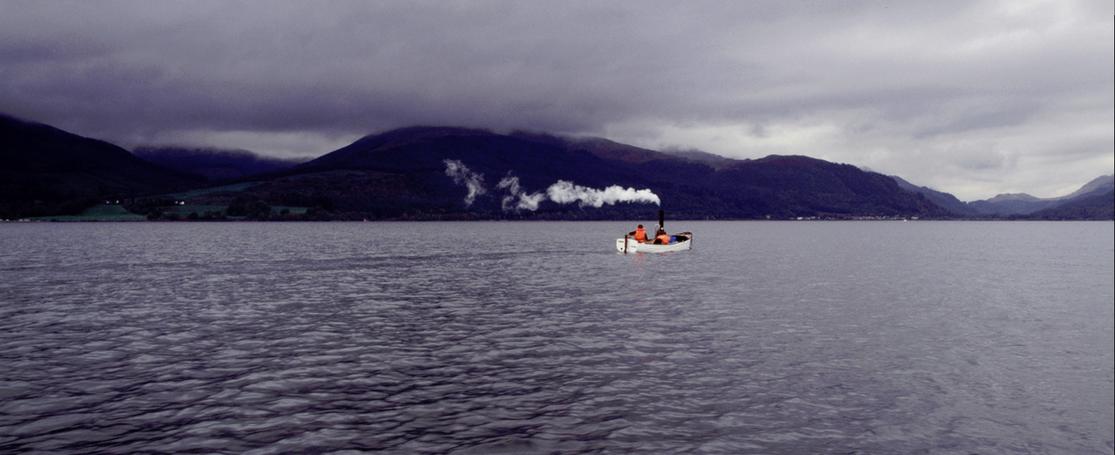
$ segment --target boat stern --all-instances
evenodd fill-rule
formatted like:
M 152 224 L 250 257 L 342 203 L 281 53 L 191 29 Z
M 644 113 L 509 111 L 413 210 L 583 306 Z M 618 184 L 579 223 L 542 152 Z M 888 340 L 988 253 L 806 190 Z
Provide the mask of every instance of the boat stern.
M 635 251 L 635 245 L 638 243 L 633 240 L 620 238 L 616 240 L 616 247 L 617 251 L 622 253 L 633 252 Z

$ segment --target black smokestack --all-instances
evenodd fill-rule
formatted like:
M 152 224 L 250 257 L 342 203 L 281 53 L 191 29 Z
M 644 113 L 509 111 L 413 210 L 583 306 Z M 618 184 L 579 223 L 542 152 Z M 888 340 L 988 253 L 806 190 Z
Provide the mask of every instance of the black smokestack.
M 660 209 L 658 212 L 658 224 L 660 229 L 665 227 L 664 226 L 664 210 Z

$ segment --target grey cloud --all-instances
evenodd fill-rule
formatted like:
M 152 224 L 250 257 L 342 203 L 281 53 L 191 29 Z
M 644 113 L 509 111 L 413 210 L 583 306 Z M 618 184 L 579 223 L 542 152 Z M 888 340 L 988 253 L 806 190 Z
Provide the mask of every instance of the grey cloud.
M 256 137 L 275 154 L 324 154 L 338 139 L 411 124 L 440 124 L 578 134 L 622 133 L 614 139 L 650 146 L 698 147 L 730 156 L 749 157 L 776 151 L 829 156 L 886 170 L 906 169 L 917 159 L 911 181 L 947 181 L 933 160 L 953 160 L 963 153 L 911 152 L 991 145 L 994 134 L 1070 140 L 1065 126 L 1048 118 L 1088 118 L 1101 125 L 1112 117 L 1112 5 L 1108 2 L 796 2 L 346 2 L 92 2 L 4 2 L 0 28 L 0 110 L 124 144 Z M 1024 167 L 1026 155 L 1048 152 L 1022 146 L 1004 152 Z M 1109 126 L 1094 157 L 1110 161 L 1112 134 Z M 803 130 L 836 132 L 805 141 L 794 136 Z M 982 171 L 1005 180 L 1009 167 L 999 165 Z M 756 142 L 728 140 L 741 128 Z

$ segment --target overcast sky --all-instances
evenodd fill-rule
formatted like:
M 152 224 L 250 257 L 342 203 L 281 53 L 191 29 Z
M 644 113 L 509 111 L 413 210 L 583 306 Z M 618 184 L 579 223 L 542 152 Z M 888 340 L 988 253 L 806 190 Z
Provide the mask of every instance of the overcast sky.
M 1064 194 L 1115 166 L 1115 69 L 1112 1 L 845 1 L 699 2 L 402 1 L 394 2 L 0 1 L 0 111 L 124 145 L 175 144 L 240 148 L 280 156 L 318 156 L 372 132 L 414 124 L 535 130 L 597 136 L 651 148 L 698 149 L 740 159 L 773 154 L 801 154 L 858 165 L 954 193 L 965 201 L 1021 190 L 1043 197 Z

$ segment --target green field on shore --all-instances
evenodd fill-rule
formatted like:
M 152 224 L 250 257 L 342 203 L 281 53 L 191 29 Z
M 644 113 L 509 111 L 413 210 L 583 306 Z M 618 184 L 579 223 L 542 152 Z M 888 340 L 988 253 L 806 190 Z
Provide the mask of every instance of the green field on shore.
M 137 214 L 130 212 L 120 205 L 99 204 L 85 210 L 81 213 L 77 215 L 61 215 L 41 217 L 37 217 L 32 219 L 46 221 L 143 221 L 147 218 L 143 215 Z

